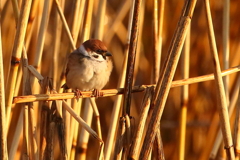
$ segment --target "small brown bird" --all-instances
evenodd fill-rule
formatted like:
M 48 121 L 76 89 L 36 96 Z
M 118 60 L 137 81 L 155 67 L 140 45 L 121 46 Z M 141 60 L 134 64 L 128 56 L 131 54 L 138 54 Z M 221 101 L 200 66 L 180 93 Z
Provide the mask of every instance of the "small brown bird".
M 80 91 L 93 91 L 93 96 L 94 96 L 98 97 L 103 95 L 98 91 L 100 90 L 105 86 L 108 81 L 113 67 L 111 58 L 112 54 L 108 52 L 106 47 L 102 41 L 95 39 L 91 39 L 86 41 L 81 45 L 81 46 L 70 54 L 68 60 L 66 72 L 66 82 L 67 83 L 62 86 L 64 89 L 73 89 L 74 92 L 75 90 L 76 95 L 78 98 L 82 95 Z

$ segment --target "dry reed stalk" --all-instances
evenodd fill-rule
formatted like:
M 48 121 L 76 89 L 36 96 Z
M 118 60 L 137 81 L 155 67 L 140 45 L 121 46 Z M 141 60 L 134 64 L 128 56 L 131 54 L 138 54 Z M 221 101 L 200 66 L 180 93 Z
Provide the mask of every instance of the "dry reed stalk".
M 94 37 L 97 39 L 103 40 L 101 39 L 103 39 L 104 27 L 104 21 L 106 9 L 106 0 L 99 0 L 99 2 L 97 12 L 96 22 L 95 26 L 96 24 L 95 28 L 96 28 Z
M 12 5 L 15 19 L 16 25 L 18 23 L 18 19 L 20 14 L 19 11 L 18 4 L 17 0 L 12 0 L 11 3 L 12 1 Z
M 180 160 L 184 160 L 185 158 L 185 150 L 186 132 L 187 114 L 188 101 L 189 87 L 188 85 L 184 85 L 181 89 L 181 101 L 180 126 L 180 133 L 179 152 L 179 158 Z M 181 66 L 182 72 L 182 78 L 185 79 L 189 78 L 189 74 L 190 56 L 190 27 L 187 35 L 185 41 L 182 57 L 182 68 Z
M 122 114 L 123 116 L 127 115 L 130 116 L 131 95 L 132 90 L 133 76 L 135 61 L 136 54 L 137 42 L 139 26 L 139 17 L 140 12 L 141 0 L 135 0 L 134 3 L 133 18 L 131 30 L 130 42 L 128 54 L 128 60 L 127 67 L 125 84 L 124 89 L 125 87 L 124 94 L 124 98 Z
M 159 5 L 158 4 L 158 0 L 154 0 L 153 18 L 153 42 L 154 40 L 153 45 L 153 55 L 154 53 L 153 60 L 153 68 L 154 66 L 153 75 L 154 83 L 156 83 L 159 77 L 160 71 L 161 54 L 160 49 L 162 49 L 158 47 L 160 47 L 159 42 L 159 27 L 161 27 L 157 25 L 159 25 L 158 20 L 159 22 L 158 15 L 158 9 Z
M 30 135 L 29 133 L 30 139 L 31 154 L 32 158 L 30 159 L 34 160 L 38 160 L 39 158 L 39 156 L 37 144 L 37 138 L 36 135 L 37 137 L 36 133 L 37 135 L 36 131 L 37 133 L 36 128 L 36 119 L 35 121 L 34 114 L 35 114 L 34 111 L 32 104 L 31 103 L 28 107 L 29 117 Z
M 1 12 L 1 16 L 2 22 L 4 22 L 4 18 L 5 19 L 7 14 L 6 14 L 8 10 L 9 4 L 12 2 L 10 1 L 3 1 L 1 4 L 1 8 L 2 8 Z M 4 4 L 4 2 L 5 2 L 5 3 Z
M 80 15 L 83 15 L 85 1 L 77 0 L 76 0 L 74 6 L 73 4 L 74 8 L 73 13 L 74 11 L 72 18 L 73 16 L 73 21 L 71 29 L 72 36 L 74 41 L 75 46 L 76 45 L 80 29 L 80 28 L 82 21 L 83 16 Z
M 157 153 L 156 157 L 160 160 L 165 160 L 165 156 L 164 153 L 162 140 L 161 135 L 160 129 L 159 128 L 156 134 L 155 141 L 154 143 L 155 149 Z M 151 156 L 150 154 L 149 159 Z
M 119 115 L 121 107 L 122 97 L 123 99 L 122 95 L 119 95 L 114 102 L 113 109 L 110 122 L 111 122 L 109 128 L 108 134 L 106 142 L 105 153 L 104 152 L 105 158 L 107 160 L 109 160 L 111 155 L 112 148 L 114 148 L 114 138 L 116 134 L 118 119 L 119 121 Z M 129 43 L 127 43 L 125 48 L 124 55 L 125 55 L 124 58 L 122 68 L 123 68 L 122 71 L 121 75 L 119 76 L 118 85 L 116 86 L 120 87 L 123 87 L 125 82 L 126 73 L 127 61 L 128 53 L 128 49 Z
M 40 25 L 40 27 L 37 42 L 37 46 L 34 59 L 33 66 L 38 70 L 36 71 L 40 71 L 40 65 L 42 57 L 44 44 L 47 28 L 48 23 L 50 14 L 51 4 L 52 6 L 51 0 L 45 0 L 44 3 L 42 17 Z M 37 91 L 38 89 L 36 87 L 37 85 L 36 80 L 35 78 L 31 86 L 35 86 L 34 89 L 35 87 Z
M 16 126 L 16 130 L 14 135 L 12 139 L 12 142 L 9 147 L 10 148 L 9 151 L 9 159 L 11 159 L 9 160 L 14 159 L 15 155 L 16 157 L 16 152 L 18 145 L 15 144 L 19 144 L 19 140 L 22 132 L 23 126 L 23 111 L 25 110 L 21 109 L 19 115 Z
M 22 68 L 22 64 L 21 62 L 18 70 L 17 79 L 15 86 L 15 91 L 14 96 L 15 96 L 19 95 L 17 94 L 20 93 L 20 88 L 22 84 L 22 79 L 23 73 Z M 16 105 L 12 105 L 12 110 L 15 106 Z M 12 114 L 11 112 L 10 116 L 12 117 L 13 112 Z
M 96 118 L 97 132 L 100 139 L 102 139 L 101 125 L 100 122 L 100 116 L 96 103 L 95 98 L 90 98 L 89 100 Z M 103 150 L 104 146 L 105 145 L 101 142 L 99 142 L 100 147 L 98 153 L 98 158 L 99 160 L 103 160 L 104 158 Z
M 60 119 L 56 121 L 58 136 L 60 147 L 60 156 L 63 160 L 67 160 L 68 158 L 66 146 L 65 141 L 65 136 L 64 123 L 62 118 L 60 118 Z
M 15 103 L 21 103 L 30 102 L 47 100 L 49 101 L 53 100 L 70 99 L 75 98 L 75 94 L 73 93 L 56 93 L 52 94 L 36 94 L 24 96 L 20 96 L 14 97 L 12 102 Z M 197 77 L 180 80 L 173 81 L 171 85 L 172 89 L 174 87 L 184 86 L 182 85 L 188 85 L 196 83 L 201 82 L 212 80 L 214 80 L 214 76 L 213 74 L 210 74 L 206 75 Z M 118 95 L 123 94 L 124 90 L 124 88 L 120 88 L 116 89 L 111 89 L 101 90 L 102 93 L 103 91 L 103 97 Z M 222 76 L 223 76 L 238 72 L 240 71 L 240 66 L 236 66 L 222 72 Z M 154 84 L 152 85 L 146 85 L 134 86 L 132 90 L 133 93 L 138 92 L 142 92 L 144 91 L 146 87 L 155 86 L 157 86 Z M 87 92 L 82 92 L 82 98 L 87 98 L 92 97 L 92 92 L 90 91 L 85 91 Z
M 78 144 L 77 148 L 81 151 L 76 153 L 76 159 L 78 159 L 82 160 L 86 159 L 87 150 L 88 146 L 89 135 L 88 132 L 87 132 L 83 129 L 82 128 L 79 134 L 78 140 Z M 90 103 L 90 99 L 86 99 L 85 106 L 84 105 L 83 120 L 90 126 L 91 126 L 93 114 L 93 110 Z M 99 138 L 100 139 L 101 139 L 97 133 L 96 133 Z M 100 140 L 99 142 L 101 142 Z
M 125 124 L 124 122 L 120 122 L 119 124 L 118 131 L 118 140 L 116 141 L 114 155 L 113 154 L 113 159 L 117 160 L 121 160 L 124 159 L 122 155 L 123 155 L 123 148 L 122 150 L 123 146 L 123 143 L 124 139 L 123 139 L 125 132 Z M 120 121 L 123 121 L 123 119 L 120 119 Z
M 48 141 L 49 142 L 48 136 L 49 132 L 48 133 L 50 122 L 50 106 L 48 102 L 47 101 L 43 101 L 40 106 L 41 106 L 40 111 L 40 149 L 39 154 L 40 159 L 49 158 L 48 145 L 49 145 Z M 42 83 L 41 81 L 42 92 L 46 94 L 48 92 L 49 80 L 48 78 L 44 79 L 43 79 Z
M 14 43 L 12 54 L 11 65 L 10 73 L 8 77 L 8 81 L 6 95 L 7 95 L 6 100 L 6 121 L 7 127 L 10 122 L 10 116 L 12 103 L 12 99 L 14 94 L 16 81 L 17 72 L 19 67 L 20 60 L 24 42 L 29 16 L 31 5 L 32 0 L 24 0 L 21 7 L 20 15 L 17 26 L 17 30 L 15 38 Z
M 220 66 L 218 57 L 218 53 L 216 45 L 214 32 L 212 22 L 210 7 L 209 2 L 208 0 L 205 0 L 205 5 L 207 18 L 208 26 L 209 43 L 213 59 L 214 69 L 214 74 L 215 76 L 219 101 L 219 111 L 220 121 L 222 132 L 223 137 L 226 151 L 228 159 L 233 159 L 235 158 L 233 145 L 230 126 L 229 117 L 227 109 L 227 105 L 224 88 L 222 79 Z
M 238 94 L 238 99 L 236 107 L 236 115 L 235 120 L 234 135 L 234 142 L 236 157 L 236 159 L 239 159 L 240 157 L 240 88 Z M 240 77 L 238 81 L 240 84 Z M 239 89 L 240 87 L 240 86 L 238 87 Z
M 30 137 L 29 143 L 30 141 L 30 146 L 32 150 L 32 154 L 29 156 L 33 157 L 30 159 L 37 159 L 37 151 L 36 140 L 36 136 L 34 136 L 31 131 L 34 130 L 35 124 L 34 126 L 32 125 L 33 119 L 31 119 L 32 121 L 30 121 L 29 125 L 31 129 L 30 130 L 31 135 L 30 133 L 29 137 Z M 25 46 L 23 46 L 23 58 L 24 56 L 23 64 L 26 75 L 25 74 L 23 80 L 24 81 L 26 81 L 26 76 L 28 77 L 28 70 L 26 69 L 27 63 L 27 59 Z M 16 24 L 18 20 L 20 15 L 17 2 L 13 0 L 12 3 L 14 10 L 15 16 L 15 18 Z M 21 78 L 22 76 L 22 72 L 21 68 L 19 68 L 18 77 L 18 81 L 16 82 L 15 93 L 17 93 L 20 87 Z M 31 29 L 33 17 L 31 15 L 33 14 L 30 14 L 29 19 L 30 19 L 28 22 L 27 29 L 26 33 L 28 33 L 28 30 Z M 21 129 L 19 129 L 14 132 L 14 140 L 19 140 Z M 28 91 L 24 91 L 23 91 L 23 95 L 27 95 L 32 93 Z M 26 86 L 28 88 L 30 88 L 30 86 L 27 86 L 27 83 L 29 82 L 22 82 L 25 84 L 22 86 Z M 31 118 L 33 117 L 33 112 L 28 112 L 30 113 L 29 116 Z M 20 126 L 22 126 L 23 119 L 20 119 Z M 10 148 L 10 151 L 14 151 L 15 153 L 15 149 Z M 31 36 L 27 35 L 25 36 L 28 38 Z M 14 145 L 19 144 L 17 143 L 13 143 Z M 25 87 L 22 88 L 25 90 L 26 90 Z M 28 124 L 27 124 L 23 126 L 28 126 Z M 27 153 L 29 149 L 26 149 Z M 14 152 L 10 152 L 11 154 Z M 27 123 L 26 119 L 25 122 Z M 28 141 L 29 140 L 25 141 L 28 142 Z M 20 113 L 21 115 L 21 112 Z M 25 116 L 24 117 L 25 119 Z
M 234 111 L 235 106 L 236 106 L 238 95 L 238 93 L 240 85 L 240 74 L 238 74 L 238 79 L 236 84 L 235 84 L 231 99 L 229 105 L 228 109 L 229 115 L 229 117 L 231 117 Z M 221 131 L 219 128 L 217 135 L 215 139 L 215 141 L 210 154 L 209 157 L 209 159 L 215 159 L 218 152 L 220 146 L 222 142 L 222 137 L 223 139 L 221 132 Z
M 32 26 L 36 25 L 36 23 L 35 19 L 38 13 L 38 9 L 40 1 L 38 0 L 34 0 L 32 3 L 31 10 L 28 23 L 27 30 L 27 35 L 25 41 L 25 45 L 27 50 L 28 49 L 30 45 L 31 38 L 32 38 L 33 29 L 34 27 Z
M 76 150 L 77 144 L 77 140 L 79 128 L 79 122 L 78 124 L 75 120 L 71 119 L 71 129 L 70 133 L 72 133 L 71 135 L 72 137 L 70 139 L 71 144 L 70 144 L 72 148 L 71 150 L 71 154 L 70 159 L 73 160 L 75 159 Z M 76 99 L 75 101 L 74 99 L 73 106 L 75 106 L 75 108 L 72 108 L 76 111 L 75 112 L 80 114 L 82 106 L 82 100 L 84 99 L 80 99 L 79 98 L 78 103 Z M 74 103 L 77 103 L 77 104 L 76 106 Z M 71 118 L 73 118 L 72 116 Z
M 91 28 L 91 24 L 93 9 L 93 0 L 88 0 L 86 4 L 87 6 L 86 11 L 85 9 L 85 14 L 83 15 L 85 15 L 84 19 L 85 17 L 84 21 L 85 20 L 83 25 L 82 32 L 83 33 L 81 39 L 81 43 L 89 39 L 90 35 Z
M 136 52 L 135 65 L 133 65 L 137 67 L 134 67 L 133 78 L 133 83 L 134 85 L 139 71 L 140 70 L 141 70 L 140 60 L 142 58 L 146 60 L 148 59 L 145 59 L 145 56 L 143 52 L 143 48 L 142 45 L 144 40 L 143 37 L 143 29 L 145 14 L 145 2 L 146 1 L 142 2 L 141 7 L 141 12 L 139 16 L 139 25 L 138 34 L 139 32 L 138 36 Z M 129 31 L 131 35 L 131 28 L 129 28 L 130 29 Z M 135 100 L 136 99 L 133 99 L 133 104 Z M 130 25 L 132 23 L 131 21 Z
M 0 142 L 1 145 L 0 150 L 0 159 L 4 160 L 8 160 L 7 145 L 7 129 L 5 121 L 6 121 L 5 112 L 5 92 L 4 81 L 3 60 L 2 43 L 1 26 L 0 24 L 0 133 L 1 137 Z M 2 18 L 1 17 L 2 16 L 0 12 L 0 20 L 0 22 Z M 1 0 L 0 0 L 0 4 L 1 2 Z
M 66 149 L 67 159 L 69 159 L 70 151 L 71 146 L 68 144 L 71 144 L 70 140 L 70 136 L 71 132 L 70 134 L 71 117 L 69 113 L 70 112 L 68 112 L 64 109 L 62 113 L 63 113 L 63 121 L 64 131 L 64 135 L 62 136 L 66 137 L 63 139 L 65 139 Z M 67 102 L 70 107 L 71 105 L 71 104 L 70 100 L 65 101 Z
M 160 87 L 159 91 L 160 92 L 155 94 L 157 98 L 156 104 L 155 104 L 148 129 L 147 130 L 146 137 L 144 140 L 143 147 L 140 155 L 140 159 L 145 159 L 149 156 L 149 152 L 151 148 L 153 142 L 157 131 L 158 129 L 162 114 L 168 94 L 177 65 L 185 38 L 190 24 L 194 8 L 195 8 L 196 0 L 190 0 L 185 2 L 184 7 L 182 11 L 181 17 L 178 24 L 177 29 L 172 40 L 170 48 L 168 53 L 169 57 L 164 70 L 163 74 L 159 80 Z
M 213 116 L 211 120 L 211 124 L 209 125 L 209 129 L 208 129 L 206 138 L 209 145 L 206 145 L 206 146 L 203 151 L 199 157 L 199 160 L 209 159 L 209 155 L 211 151 L 212 147 L 214 143 L 214 141 L 217 135 L 217 133 L 216 133 L 219 127 L 219 125 L 217 125 L 219 121 L 219 118 L 218 113 L 215 112 L 213 115 Z
M 26 160 L 30 158 L 29 135 L 29 123 L 28 118 L 29 120 L 28 111 L 28 104 L 26 103 L 27 104 L 22 104 L 23 110 L 23 146 L 22 155 L 22 159 L 26 159 Z M 29 86 L 29 73 L 27 67 L 26 67 L 28 63 L 27 60 L 26 54 L 23 54 L 23 88 L 22 93 L 23 95 L 30 94 L 31 94 L 31 92 Z
M 28 106 L 25 104 L 22 105 L 24 111 L 23 112 L 23 120 L 24 118 L 23 123 L 23 140 L 22 155 L 22 159 L 24 160 L 28 160 L 29 158 L 29 148 L 28 133 Z
M 50 0 L 46 0 L 45 2 L 44 0 L 43 10 L 40 25 L 38 36 L 36 50 L 34 56 L 33 66 L 37 69 L 38 72 L 42 71 L 41 70 L 41 66 L 40 66 L 42 58 L 43 52 L 44 43 L 47 31 L 47 28 L 50 14 L 49 14 L 52 7 L 52 1 Z M 38 79 L 34 78 L 31 84 L 31 85 L 33 89 L 33 94 L 34 92 L 38 92 L 40 91 L 40 87 L 37 82 L 37 80 Z
M 162 40 L 159 39 L 162 37 L 162 36 L 163 14 L 163 8 L 161 8 L 160 13 L 159 12 L 159 8 L 164 6 L 160 6 L 159 4 L 165 2 L 159 2 L 158 0 L 154 0 L 154 4 L 153 19 L 153 41 L 154 41 L 153 45 L 154 49 L 153 64 L 153 75 L 152 79 L 153 83 L 157 83 L 157 81 L 159 78 L 161 63 L 161 54 L 162 44 Z M 160 141 L 161 137 L 156 137 L 155 140 L 156 147 L 158 147 L 161 145 L 158 145 Z M 158 14 L 160 14 L 159 16 L 162 18 L 161 21 L 158 17 Z M 160 127 L 157 129 L 159 130 L 158 133 L 160 133 Z M 157 151 L 161 150 L 159 149 L 161 148 L 156 148 Z M 158 136 L 160 136 L 160 134 L 155 134 Z M 160 157 L 157 155 L 156 155 L 156 157 Z M 159 152 L 156 153 L 158 154 Z M 160 32 L 162 33 L 159 33 Z M 149 157 L 150 159 L 150 156 Z
M 55 122 L 51 122 L 49 126 L 49 138 L 50 140 L 48 146 L 48 151 L 50 152 L 49 155 L 49 160 L 54 160 L 54 151 L 53 153 L 54 149 L 54 142 L 55 132 L 54 134 L 55 128 Z
M 118 136 L 125 134 L 122 132 L 125 132 L 125 127 L 123 127 L 123 122 L 121 125 L 121 121 L 122 121 L 120 118 L 120 126 L 118 127 L 118 122 L 120 114 L 121 107 L 121 103 L 123 99 L 123 96 L 118 96 L 114 103 L 113 112 L 111 118 L 112 123 L 110 125 L 109 130 L 106 147 L 105 154 L 105 156 L 106 160 L 109 160 L 111 155 L 112 148 L 115 148 L 114 150 L 114 157 L 116 157 L 119 159 L 121 159 L 122 155 L 122 143 L 123 145 L 122 139 L 124 138 L 117 139 L 115 143 L 115 147 L 114 146 L 114 137 L 120 135 Z M 132 1 L 129 15 L 128 24 L 128 31 L 127 38 L 124 50 L 124 58 L 122 66 L 122 71 L 118 81 L 118 87 L 123 87 L 126 81 L 126 75 L 128 58 L 130 41 L 131 31 L 131 26 L 133 19 L 133 17 L 134 1 Z M 118 129 L 118 133 L 116 133 L 117 131 L 117 127 Z M 119 130 L 122 129 L 122 131 Z M 125 5 L 124 3 L 123 6 Z M 119 21 L 114 21 L 117 22 Z
M 126 15 L 130 8 L 132 3 L 131 1 L 125 0 L 124 2 L 123 0 L 117 12 L 116 13 L 116 18 L 115 16 L 114 20 L 110 26 L 108 32 L 109 33 L 105 35 L 104 40 L 105 41 L 107 45 L 111 42 L 112 38 L 116 32 L 118 28 L 120 23 L 121 23 L 123 19 Z
M 225 69 L 229 68 L 229 49 L 230 51 L 229 42 L 230 44 L 229 35 L 230 15 L 230 0 L 223 0 L 223 31 L 222 29 L 223 37 L 223 62 L 224 66 L 223 69 Z M 229 76 L 227 76 L 223 78 L 224 86 L 226 95 L 227 103 L 228 105 L 229 101 Z
M 52 103 L 51 110 L 51 123 L 54 122 L 55 122 L 56 127 L 57 131 L 58 138 L 60 150 L 59 152 L 60 152 L 59 156 L 63 159 L 61 160 L 66 160 L 68 159 L 67 150 L 67 144 L 65 144 L 65 133 L 64 122 L 63 118 L 59 113 L 55 114 L 54 113 L 56 108 L 58 111 L 59 106 L 57 105 L 61 105 L 63 104 L 56 101 L 54 102 L 56 103 Z M 52 149 L 49 146 L 47 147 L 50 149 Z M 52 134 L 49 134 L 49 138 L 51 135 Z M 62 100 L 61 102 L 63 102 Z M 49 127 L 51 127 L 50 125 Z
M 53 86 L 53 88 L 57 89 L 61 87 L 61 85 L 60 87 L 58 83 L 57 85 L 58 73 L 58 60 L 60 49 L 62 30 L 62 23 L 60 21 L 60 17 L 57 13 L 57 10 L 56 12 L 54 21 L 54 25 L 55 27 L 53 28 L 57 28 L 54 31 L 53 54 L 52 70 Z M 61 6 L 65 5 L 63 4 L 65 3 L 61 3 Z M 62 2 L 64 1 L 59 1 Z
M 34 117 L 33 103 L 29 103 L 25 105 L 29 106 L 28 107 L 28 117 L 26 117 L 30 120 L 27 122 L 29 127 L 29 132 L 25 133 L 28 134 L 29 134 L 29 143 L 31 150 L 29 150 L 31 158 L 31 159 L 36 160 L 38 160 L 38 151 L 36 139 L 36 132 L 35 127 L 36 129 L 36 121 Z M 30 79 L 29 72 L 28 67 L 27 69 L 28 63 L 27 54 L 25 48 L 23 50 L 23 58 L 22 63 L 23 61 L 23 91 L 22 93 L 23 95 L 32 94 L 31 90 Z M 24 119 L 25 117 L 25 111 L 24 113 Z M 26 124 L 26 121 L 25 122 Z
M 50 12 L 52 4 L 51 2 L 52 2 L 51 0 L 47 0 L 45 1 L 44 2 L 43 9 L 40 25 L 38 37 L 37 43 L 37 47 L 34 60 L 33 66 L 38 70 L 39 70 L 39 68 L 41 61 L 43 51 L 44 43 L 46 35 L 47 26 L 49 21 Z
M 163 29 L 164 14 L 165 4 L 165 0 L 160 0 L 159 7 L 159 16 L 158 20 L 159 24 L 158 23 L 159 28 L 158 32 L 159 36 L 159 51 L 161 55 L 162 49 L 162 43 Z
M 129 145 L 128 142 L 129 141 L 128 136 L 130 135 L 128 135 L 130 128 L 130 119 L 128 115 L 125 116 L 120 118 L 119 126 L 118 131 L 119 132 L 118 135 L 118 140 L 116 142 L 114 154 L 114 158 L 112 158 L 117 160 L 126 159 L 127 154 L 128 150 L 127 151 L 128 146 L 126 145 Z
M 57 10 L 60 16 L 63 23 L 64 28 L 70 41 L 72 51 L 73 50 L 77 49 L 76 48 L 74 41 L 69 28 L 65 18 L 62 10 L 58 0 L 55 0 L 57 8 Z
M 137 128 L 135 132 L 135 135 L 133 139 L 128 157 L 128 159 L 138 159 L 139 154 L 141 146 L 141 143 L 145 126 L 146 126 L 146 122 L 150 106 L 151 99 L 154 92 L 154 88 L 152 87 L 148 87 L 150 88 L 146 88 L 144 95 L 144 97 L 142 101 L 141 112 L 139 123 Z
M 32 73 L 30 74 L 34 74 L 32 75 L 37 78 L 41 86 L 42 84 L 42 83 L 44 79 L 44 77 L 31 65 L 29 65 L 27 66 L 28 70 Z
M 94 113 L 96 118 L 97 128 L 97 132 L 100 139 L 102 139 L 102 135 L 100 121 L 100 116 L 97 106 L 95 102 L 95 98 L 91 98 L 89 99 Z

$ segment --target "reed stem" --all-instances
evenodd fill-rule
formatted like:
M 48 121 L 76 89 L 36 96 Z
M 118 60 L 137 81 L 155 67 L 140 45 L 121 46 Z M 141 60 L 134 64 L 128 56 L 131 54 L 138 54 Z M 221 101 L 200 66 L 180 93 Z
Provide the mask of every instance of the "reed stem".
M 209 43 L 213 59 L 214 69 L 214 75 L 216 80 L 217 92 L 218 96 L 219 106 L 218 110 L 219 110 L 220 121 L 222 132 L 223 137 L 226 151 L 228 159 L 235 159 L 233 144 L 232 140 L 230 124 L 229 120 L 229 116 L 227 108 L 227 103 L 224 88 L 222 79 L 220 66 L 219 62 L 217 49 L 216 45 L 215 38 L 212 21 L 209 2 L 208 0 L 205 0 L 205 4 L 207 17 L 208 27 Z
M 160 85 L 159 93 L 155 93 L 157 100 L 153 110 L 153 113 L 150 120 L 150 123 L 147 130 L 146 137 L 144 140 L 143 147 L 141 151 L 140 158 L 141 159 L 146 159 L 150 156 L 149 155 L 156 133 L 158 129 L 162 114 L 168 94 L 176 68 L 180 55 L 183 44 L 184 41 L 190 24 L 192 15 L 195 7 L 196 1 L 197 0 L 187 0 L 182 11 L 182 14 L 178 24 L 178 26 L 173 39 L 168 53 L 169 57 L 164 70 L 162 77 L 158 80 Z M 156 92 L 159 90 L 155 91 Z

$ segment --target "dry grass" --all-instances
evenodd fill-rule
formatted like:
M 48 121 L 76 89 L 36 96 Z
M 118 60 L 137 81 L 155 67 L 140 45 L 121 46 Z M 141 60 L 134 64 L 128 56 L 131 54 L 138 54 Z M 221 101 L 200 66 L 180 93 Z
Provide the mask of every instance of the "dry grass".
M 137 4 L 131 4 L 132 1 L 122 1 L 90 0 L 86 1 L 46 0 L 35 0 L 9 1 L 1 0 L 0 69 L 0 93 L 1 101 L 0 126 L 1 142 L 0 159 L 74 159 L 129 159 L 189 159 L 217 159 L 224 157 L 231 159 L 235 156 L 239 159 L 239 100 L 237 104 L 239 91 L 240 49 L 239 43 L 240 39 L 239 3 L 235 1 L 210 1 L 198 1 L 195 8 L 195 0 L 177 1 L 170 1 L 160 0 L 146 1 L 136 0 Z M 74 93 L 62 93 L 61 86 L 65 80 L 63 75 L 68 54 L 88 38 L 97 38 L 102 40 L 113 55 L 114 68 L 109 82 L 103 91 L 105 96 L 89 102 L 87 98 L 91 97 L 91 92 L 84 92 L 83 97 L 78 102 L 74 98 Z M 232 147 L 236 147 L 235 155 Z

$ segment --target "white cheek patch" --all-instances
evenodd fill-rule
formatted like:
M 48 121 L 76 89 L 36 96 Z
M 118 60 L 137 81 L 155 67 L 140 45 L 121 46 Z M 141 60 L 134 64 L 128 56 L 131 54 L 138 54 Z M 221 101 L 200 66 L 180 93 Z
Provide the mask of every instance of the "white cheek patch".
M 77 50 L 85 56 L 88 56 L 89 58 L 89 55 L 84 46 L 82 44 Z

